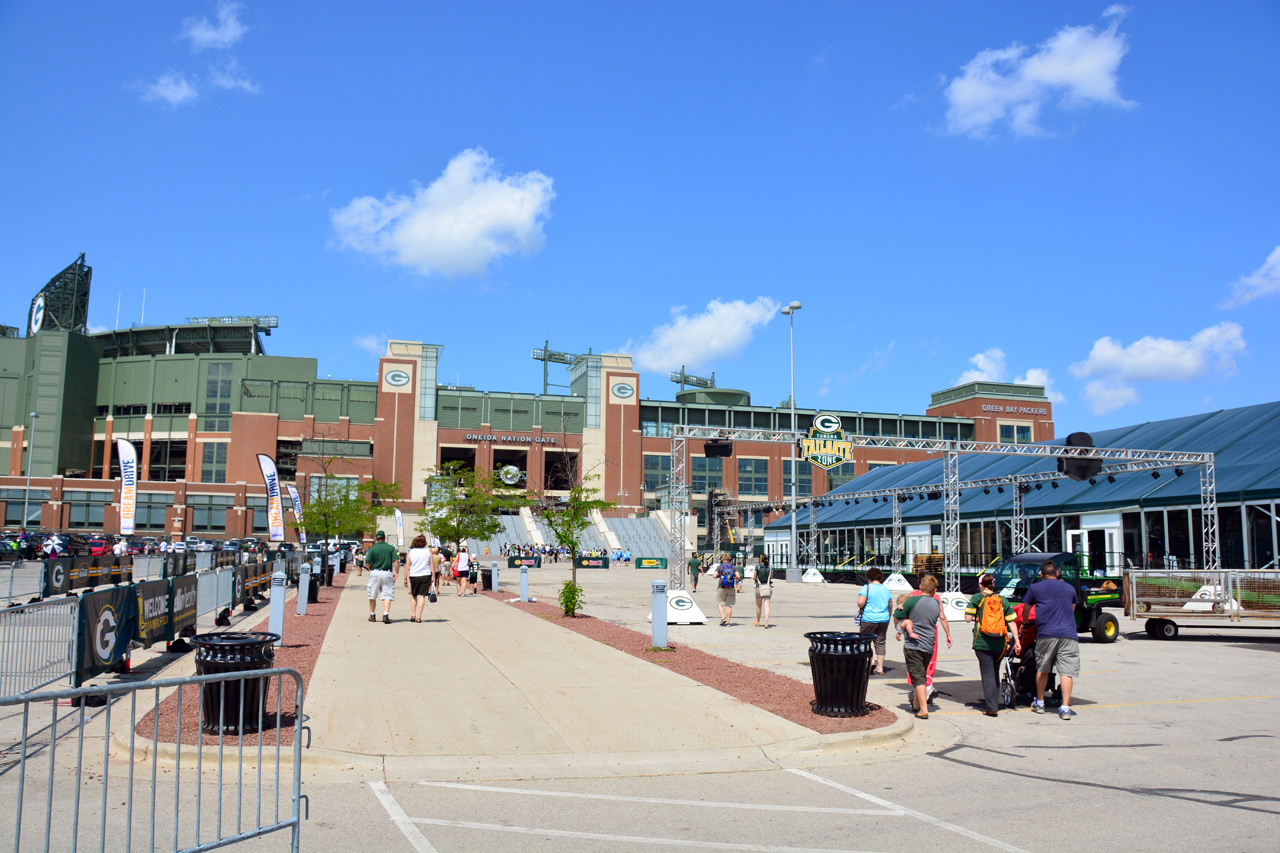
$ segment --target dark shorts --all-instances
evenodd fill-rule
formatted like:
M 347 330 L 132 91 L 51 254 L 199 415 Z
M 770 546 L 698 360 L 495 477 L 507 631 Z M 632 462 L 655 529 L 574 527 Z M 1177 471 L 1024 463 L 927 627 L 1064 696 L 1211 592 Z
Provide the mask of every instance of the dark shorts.
M 423 575 L 421 576 L 409 576 L 410 583 L 411 595 L 415 597 L 427 597 L 432 580 L 431 575 Z
M 904 654 L 906 666 L 912 685 L 926 685 L 928 666 L 932 656 L 932 651 L 922 651 L 914 649 L 904 649 Z
M 874 647 L 874 653 L 878 656 L 883 656 L 886 652 L 886 639 L 889 622 L 863 622 L 861 625 L 861 633 L 866 634 L 875 634 Z

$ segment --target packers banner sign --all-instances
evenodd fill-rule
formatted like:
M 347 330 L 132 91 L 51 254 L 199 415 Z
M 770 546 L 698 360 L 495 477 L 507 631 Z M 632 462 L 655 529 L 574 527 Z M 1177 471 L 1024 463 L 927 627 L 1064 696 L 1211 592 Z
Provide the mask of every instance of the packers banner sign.
M 821 468 L 829 470 L 843 463 L 853 461 L 854 455 L 854 444 L 847 439 L 839 417 L 829 413 L 822 413 L 814 416 L 808 436 L 800 440 L 801 457 Z
M 137 598 L 132 586 L 119 586 L 84 595 L 79 600 L 79 650 L 75 680 L 77 687 L 88 679 L 107 671 L 124 657 L 137 629 Z

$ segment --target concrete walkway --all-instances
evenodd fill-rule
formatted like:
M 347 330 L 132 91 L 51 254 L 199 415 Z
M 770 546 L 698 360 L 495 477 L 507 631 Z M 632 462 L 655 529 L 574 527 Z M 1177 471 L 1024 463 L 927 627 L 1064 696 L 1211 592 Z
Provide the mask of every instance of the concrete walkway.
M 344 591 L 308 689 L 307 712 L 315 740 L 305 759 L 308 773 L 334 769 L 386 779 L 489 779 L 625 775 L 777 768 L 779 760 L 799 766 L 838 751 L 902 736 L 910 724 L 870 733 L 824 736 L 691 680 L 484 596 L 455 597 L 450 590 L 426 610 L 423 623 L 408 622 L 409 596 L 403 586 L 397 588 L 391 625 L 368 622 L 367 595 L 358 577 Z M 624 596 L 642 579 L 629 572 L 611 575 Z

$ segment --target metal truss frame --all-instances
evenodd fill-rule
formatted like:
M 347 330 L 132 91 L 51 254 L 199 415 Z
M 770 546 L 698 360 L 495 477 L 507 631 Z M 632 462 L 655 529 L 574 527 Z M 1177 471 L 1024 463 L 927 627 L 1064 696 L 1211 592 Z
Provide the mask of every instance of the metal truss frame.
M 1214 454 L 1210 453 L 1099 447 L 1074 447 L 1038 444 L 1021 444 L 917 438 L 846 436 L 846 440 L 855 447 L 912 450 L 944 454 L 943 483 L 839 494 L 840 500 L 889 499 L 893 507 L 893 566 L 900 566 L 902 529 L 901 504 L 910 496 L 939 492 L 943 500 L 944 584 L 947 591 L 958 591 L 960 576 L 959 522 L 960 494 L 965 489 L 1014 486 L 1014 547 L 1029 547 L 1029 526 L 1025 511 L 1023 487 L 1067 478 L 1057 471 L 960 481 L 959 457 L 966 453 L 1058 459 L 1066 458 L 1095 459 L 1104 462 L 1099 476 L 1120 473 L 1150 471 L 1183 465 L 1200 467 L 1200 484 L 1203 566 L 1211 571 L 1220 568 L 1219 532 Z M 671 543 L 673 588 L 683 588 L 688 485 L 684 481 L 688 441 L 696 439 L 786 443 L 798 439 L 795 432 L 676 424 L 672 433 L 672 508 Z M 812 561 L 818 554 L 816 507 L 830 496 L 817 496 L 803 503 L 809 510 L 809 541 L 804 549 L 806 559 Z M 708 523 L 718 525 L 718 513 L 739 509 L 740 504 L 709 508 Z M 677 489 L 685 496 L 684 513 L 675 510 Z M 675 586 L 678 563 L 680 586 Z

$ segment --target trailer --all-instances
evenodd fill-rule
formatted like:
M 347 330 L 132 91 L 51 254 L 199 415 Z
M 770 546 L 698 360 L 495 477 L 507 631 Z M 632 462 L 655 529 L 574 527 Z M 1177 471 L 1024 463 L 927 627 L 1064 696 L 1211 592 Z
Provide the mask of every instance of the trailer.
M 1280 572 L 1271 570 L 1188 570 L 1131 568 L 1127 570 L 1124 588 L 1124 612 L 1132 620 L 1146 618 L 1145 632 L 1153 638 L 1171 640 L 1179 636 L 1179 622 L 1214 620 L 1215 624 L 1207 627 L 1229 627 L 1233 628 L 1268 627 L 1264 623 L 1280 620 Z

